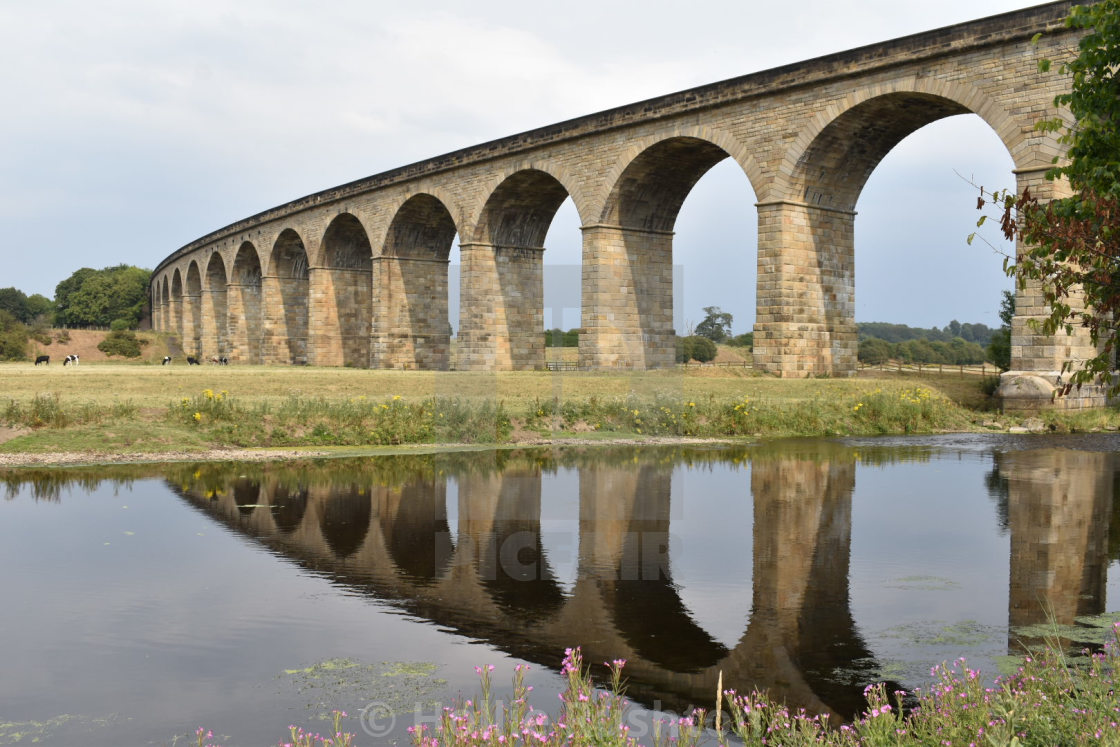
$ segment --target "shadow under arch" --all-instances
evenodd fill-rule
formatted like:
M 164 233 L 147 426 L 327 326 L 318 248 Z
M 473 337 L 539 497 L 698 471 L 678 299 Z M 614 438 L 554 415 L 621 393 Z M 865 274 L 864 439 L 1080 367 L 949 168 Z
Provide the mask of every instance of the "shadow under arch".
M 274 523 L 283 534 L 290 534 L 296 530 L 302 522 L 308 504 L 309 490 L 305 485 L 293 488 L 282 484 L 276 486 L 270 498 L 270 509 Z
M 370 366 L 370 331 L 372 316 L 371 289 L 372 265 L 372 248 L 365 228 L 357 217 L 349 213 L 341 213 L 332 220 L 323 235 L 321 247 L 323 263 L 318 284 L 334 302 L 325 309 L 327 317 L 318 321 L 316 333 L 323 336 L 318 344 L 323 347 L 323 359 L 315 362 L 321 365 L 337 365 L 365 368 Z
M 265 335 L 268 341 L 266 356 L 272 362 L 288 364 L 304 364 L 308 363 L 309 293 L 310 289 L 308 256 L 303 240 L 295 230 L 288 228 L 281 232 L 273 246 L 269 261 L 269 274 L 264 280 L 265 309 L 267 310 Z
M 440 199 L 430 194 L 422 193 L 411 196 L 399 207 L 390 224 L 382 250 L 373 260 L 374 311 L 372 332 L 371 367 L 378 368 L 445 370 L 450 367 L 450 344 L 451 330 L 448 311 L 448 264 L 457 229 L 451 213 Z

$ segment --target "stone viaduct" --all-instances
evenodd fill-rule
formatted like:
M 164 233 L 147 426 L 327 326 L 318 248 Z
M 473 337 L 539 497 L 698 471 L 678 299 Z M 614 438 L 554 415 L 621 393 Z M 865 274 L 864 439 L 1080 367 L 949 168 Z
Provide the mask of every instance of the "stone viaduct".
M 578 567 L 570 590 L 559 585 L 542 539 L 543 488 L 551 468 L 532 458 L 475 455 L 469 466 L 438 456 L 423 464 L 365 463 L 365 473 L 340 477 L 338 464 L 301 473 L 283 468 L 247 476 L 218 465 L 188 466 L 170 487 L 213 519 L 287 557 L 375 599 L 387 601 L 421 618 L 519 657 L 558 669 L 564 647 L 581 644 L 588 662 L 626 658 L 630 696 L 674 708 L 710 703 L 721 671 L 725 686 L 744 692 L 756 688 L 811 712 L 849 717 L 864 708 L 863 686 L 882 678 L 882 665 L 862 636 L 852 610 L 849 576 L 853 523 L 853 494 L 861 458 L 851 446 L 809 443 L 797 453 L 749 450 L 750 474 L 742 481 L 743 513 L 724 517 L 751 533 L 752 572 L 738 591 L 752 601 L 738 641 L 725 646 L 695 620 L 674 581 L 670 541 L 674 512 L 671 502 L 674 462 L 649 455 L 639 462 L 577 461 L 579 514 L 570 521 Z M 995 477 L 1003 487 L 998 510 L 1010 535 L 1008 624 L 1013 627 L 1046 623 L 1048 613 L 1061 625 L 1104 611 L 1114 481 L 1120 462 L 1115 454 L 1051 448 L 997 455 Z M 1025 643 L 1018 633 L 1009 633 L 1008 650 L 1018 653 Z M 457 520 L 448 519 L 455 500 Z
M 1037 71 L 1039 58 L 1068 59 L 1078 38 L 1061 24 L 1073 3 L 1064 0 L 914 35 L 655 98 L 478 145 L 297 199 L 217 230 L 173 252 L 156 267 L 150 286 L 153 328 L 178 333 L 187 354 L 224 355 L 234 362 L 425 369 L 500 370 L 543 368 L 543 242 L 556 210 L 570 196 L 580 217 L 582 236 L 582 330 L 579 355 L 581 368 L 653 368 L 673 365 L 672 267 L 673 228 L 679 209 L 693 186 L 714 164 L 731 157 L 743 170 L 757 199 L 758 275 L 755 365 L 781 376 L 850 375 L 856 369 L 857 335 L 854 316 L 855 209 L 862 188 L 879 161 L 909 133 L 944 117 L 975 112 L 996 132 L 1013 159 L 1015 186 L 1049 199 L 1063 188 L 1044 179 L 1044 171 L 1063 152 L 1053 136 L 1034 131 L 1036 120 L 1054 115 L 1053 99 L 1065 83 L 1061 76 Z M 1063 362 L 1093 353 L 1085 335 L 1056 338 L 1036 335 L 1026 323 L 1044 312 L 1039 293 L 1030 288 L 1018 292 L 1011 365 L 1047 393 Z M 448 310 L 448 263 L 455 237 L 460 238 L 461 310 L 453 361 Z

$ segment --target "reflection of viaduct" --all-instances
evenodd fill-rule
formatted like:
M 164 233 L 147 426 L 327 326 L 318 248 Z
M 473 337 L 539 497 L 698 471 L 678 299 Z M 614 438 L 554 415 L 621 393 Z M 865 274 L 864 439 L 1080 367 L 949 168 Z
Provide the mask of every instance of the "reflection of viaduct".
M 850 611 L 848 572 L 855 462 L 849 450 L 827 446 L 799 457 L 757 456 L 752 460 L 753 530 L 752 612 L 740 641 L 730 651 L 696 624 L 674 587 L 669 553 L 671 465 L 580 468 L 578 570 L 573 588 L 567 591 L 556 581 L 541 542 L 541 467 L 527 462 L 500 472 L 458 474 L 458 521 L 452 534 L 446 506 L 447 477 L 425 473 L 388 487 L 367 481 L 342 487 L 303 487 L 276 475 L 224 483 L 202 480 L 182 485 L 181 494 L 215 518 L 311 568 L 463 634 L 485 640 L 517 656 L 555 666 L 564 647 L 581 642 L 588 662 L 625 657 L 633 696 L 670 705 L 709 704 L 721 670 L 726 687 L 763 689 L 809 711 L 850 715 L 863 706 L 862 689 L 878 666 L 858 631 Z M 1030 452 L 1001 460 L 1012 530 L 1011 623 L 1037 622 L 1040 597 L 1049 598 L 1060 621 L 1102 605 L 1108 516 L 1111 508 L 1114 459 L 1110 455 L 1061 452 Z M 1101 477 L 1071 477 L 1064 467 L 1075 462 Z
M 217 230 L 176 251 L 157 266 L 150 286 L 154 327 L 180 333 L 187 352 L 248 362 L 442 369 L 450 366 L 447 264 L 455 236 L 460 238 L 462 269 L 458 369 L 529 369 L 543 367 L 542 245 L 557 208 L 571 197 L 583 226 L 581 366 L 650 368 L 673 364 L 672 233 L 679 209 L 697 180 L 715 164 L 730 157 L 741 167 L 757 199 L 759 234 L 755 361 L 768 370 L 790 376 L 854 372 L 857 344 L 854 317 L 854 220 L 859 193 L 881 159 L 902 139 L 928 123 L 956 114 L 977 113 L 997 133 L 1013 159 L 1017 185 L 1045 198 L 1056 188 L 1041 176 L 1060 149 L 1054 137 L 1032 129 L 1038 118 L 1053 114 L 1052 101 L 1063 80 L 1037 71 L 1038 58 L 1067 59 L 1077 39 L 1060 25 L 1072 3 L 1055 2 L 680 92 L 501 139 L 310 195 Z M 1042 311 L 1036 292 L 1019 292 L 1013 354 L 1017 370 L 1049 372 L 1086 342 L 1057 340 L 1033 334 L 1024 322 Z M 1038 48 L 1029 43 L 1036 32 L 1047 32 Z

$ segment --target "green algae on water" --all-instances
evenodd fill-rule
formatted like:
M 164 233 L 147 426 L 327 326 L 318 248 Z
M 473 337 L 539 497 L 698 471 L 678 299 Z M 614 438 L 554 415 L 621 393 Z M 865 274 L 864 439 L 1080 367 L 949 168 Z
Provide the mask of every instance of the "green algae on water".
M 375 703 L 382 711 L 396 714 L 439 706 L 433 696 L 445 688 L 447 681 L 434 675 L 440 668 L 436 663 L 399 661 L 393 662 L 365 663 L 347 658 L 331 658 L 303 668 L 285 669 L 280 676 L 285 690 L 303 696 L 306 710 L 314 717 L 330 720 L 334 710 L 345 711 L 352 717 L 358 717 L 361 710 Z

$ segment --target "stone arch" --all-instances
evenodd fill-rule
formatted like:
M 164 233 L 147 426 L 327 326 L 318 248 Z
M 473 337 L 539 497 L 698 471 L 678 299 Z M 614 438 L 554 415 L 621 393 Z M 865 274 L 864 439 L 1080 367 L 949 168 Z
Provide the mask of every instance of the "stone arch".
M 682 204 L 698 180 L 715 165 L 730 155 L 725 149 L 705 138 L 675 135 L 652 143 L 627 160 L 610 187 L 597 224 L 584 226 L 582 280 L 582 334 L 580 338 L 580 367 L 662 368 L 675 365 L 675 331 L 673 327 L 673 287 L 672 232 Z
M 332 219 L 323 235 L 320 250 L 323 264 L 315 279 L 316 292 L 328 301 L 319 311 L 319 317 L 314 325 L 316 336 L 316 362 L 321 365 L 340 365 L 365 368 L 370 365 L 371 297 L 372 250 L 366 229 L 358 218 L 350 213 L 341 213 Z
M 461 306 L 458 361 L 459 368 L 483 370 L 534 369 L 544 367 L 544 288 L 543 257 L 545 237 L 557 211 L 570 192 L 556 177 L 542 170 L 526 169 L 509 175 L 490 193 L 475 225 L 474 240 L 462 244 Z
M 450 325 L 448 315 L 448 263 L 457 228 L 450 212 L 441 200 L 431 194 L 421 193 L 409 197 L 396 212 L 390 224 L 382 250 L 376 258 L 373 273 L 375 312 L 373 316 L 372 366 L 382 368 L 415 368 L 439 370 L 448 369 L 450 361 Z
M 611 203 L 617 193 L 624 175 L 629 171 L 633 173 L 633 167 L 646 154 L 672 141 L 689 142 L 701 141 L 722 150 L 725 156 L 730 156 L 743 171 L 757 199 L 764 199 L 767 184 L 772 180 L 768 178 L 768 172 L 762 168 L 744 144 L 726 132 L 706 126 L 676 127 L 672 134 L 663 134 L 634 139 L 616 158 L 614 165 L 604 178 L 604 187 L 607 191 L 600 206 L 588 213 L 602 217 L 611 210 Z M 694 178 L 693 185 L 709 169 L 723 159 L 718 159 Z M 691 187 L 684 193 L 686 198 Z
M 169 301 L 170 327 L 171 330 L 182 342 L 184 333 L 182 307 L 183 307 L 183 280 L 179 268 L 175 268 L 172 273 L 171 277 Z
M 201 356 L 202 314 L 201 302 L 202 298 L 202 282 L 198 262 L 192 259 L 187 268 L 183 302 L 183 335 L 182 342 L 185 351 L 192 355 Z
M 235 255 L 227 297 L 230 358 L 249 363 L 259 363 L 261 359 L 261 299 L 262 277 L 260 257 L 256 248 L 250 241 L 245 241 L 239 247 Z
M 303 241 L 295 230 L 288 228 L 281 232 L 273 245 L 268 264 L 268 274 L 263 278 L 265 358 L 268 363 L 306 364 L 308 360 L 307 350 L 310 282 L 308 255 Z
M 202 313 L 202 343 L 201 347 L 203 355 L 209 357 L 228 357 L 228 295 L 227 286 L 229 281 L 224 260 L 219 252 L 213 250 L 207 262 L 205 289 L 203 294 Z
M 704 139 L 692 137 L 673 137 L 661 140 L 646 148 L 629 161 L 613 184 L 600 218 L 602 223 L 627 229 L 667 233 L 672 231 L 680 207 L 696 182 L 713 166 L 730 155 L 722 148 Z
M 884 156 L 908 135 L 924 126 L 944 117 L 970 113 L 976 114 L 990 126 L 1007 148 L 1017 169 L 1049 164 L 1049 156 L 1042 160 L 1027 148 L 1029 129 L 1013 117 L 995 100 L 979 89 L 966 84 L 929 78 L 917 79 L 911 78 L 862 88 L 827 106 L 804 124 L 783 158 L 776 175 L 785 182 L 779 189 L 787 199 L 808 201 L 806 190 L 811 188 L 811 175 L 835 168 L 836 163 L 848 163 L 835 153 L 842 149 L 845 156 L 854 157 L 858 172 L 835 177 L 844 189 L 834 197 L 832 206 L 838 209 L 853 209 L 862 186 Z
M 158 304 L 158 329 L 165 332 L 169 330 L 171 326 L 170 321 L 170 299 L 169 280 L 168 276 L 165 272 L 158 280 L 156 285 L 156 289 Z

